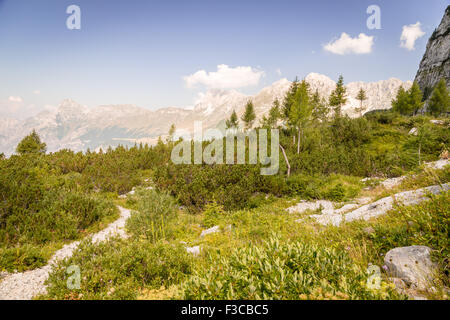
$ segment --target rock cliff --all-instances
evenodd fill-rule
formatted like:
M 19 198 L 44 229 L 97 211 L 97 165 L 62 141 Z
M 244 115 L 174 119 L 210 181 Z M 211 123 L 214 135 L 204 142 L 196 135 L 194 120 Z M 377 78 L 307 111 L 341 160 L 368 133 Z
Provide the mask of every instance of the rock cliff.
M 427 44 L 426 51 L 423 57 L 415 78 L 424 94 L 424 98 L 428 99 L 434 87 L 441 78 L 445 78 L 447 83 L 447 88 L 450 88 L 450 6 L 448 6 L 440 24 L 436 30 L 434 31 Z

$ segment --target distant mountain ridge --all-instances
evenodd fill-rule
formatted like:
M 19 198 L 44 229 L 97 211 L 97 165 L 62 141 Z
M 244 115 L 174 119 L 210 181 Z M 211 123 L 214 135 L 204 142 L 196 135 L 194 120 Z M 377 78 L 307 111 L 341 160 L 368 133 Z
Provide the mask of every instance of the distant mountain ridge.
M 248 96 L 235 90 L 212 90 L 200 95 L 193 108 L 168 107 L 153 111 L 132 105 L 109 105 L 90 108 L 81 105 L 72 100 L 64 100 L 56 110 L 45 110 L 33 117 L 23 120 L 12 119 L 4 117 L 0 119 L 0 151 L 8 155 L 14 152 L 15 146 L 28 133 L 35 129 L 46 143 L 50 152 L 65 148 L 77 151 L 93 150 L 121 144 L 126 145 L 142 142 L 151 144 L 156 142 L 158 137 L 166 135 L 171 125 L 175 124 L 177 128 L 192 131 L 194 121 L 203 121 L 203 128 L 214 127 L 228 118 L 234 109 L 239 116 L 243 113 L 247 100 L 252 99 L 258 119 L 268 112 L 275 98 L 282 101 L 291 84 L 287 79 L 281 79 L 252 96 Z M 347 84 L 348 100 L 342 111 L 352 117 L 359 116 L 355 109 L 359 107 L 360 102 L 355 98 L 360 87 L 366 91 L 368 98 L 364 103 L 365 108 L 364 112 L 380 109 L 389 109 L 399 87 L 404 86 L 406 90 L 413 82 L 392 78 L 372 83 L 354 82 Z M 313 91 L 318 90 L 320 95 L 327 98 L 335 86 L 335 82 L 327 76 L 311 72 L 305 79 L 310 85 Z

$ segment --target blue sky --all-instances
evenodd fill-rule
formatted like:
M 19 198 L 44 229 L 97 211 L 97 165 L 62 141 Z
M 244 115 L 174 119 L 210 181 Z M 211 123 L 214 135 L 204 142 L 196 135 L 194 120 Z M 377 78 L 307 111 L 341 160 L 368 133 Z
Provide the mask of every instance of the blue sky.
M 37 106 L 56 105 L 65 98 L 71 98 L 82 104 L 91 105 L 129 103 L 152 109 L 167 106 L 185 106 L 193 104 L 197 93 L 208 89 L 199 80 L 195 87 L 188 87 L 183 77 L 205 69 L 204 78 L 208 80 L 209 72 L 216 72 L 218 65 L 227 65 L 230 70 L 242 66 L 244 74 L 255 73 L 261 76 L 235 89 L 250 95 L 281 78 L 293 79 L 297 75 L 301 78 L 312 72 L 322 73 L 335 80 L 342 73 L 346 82 L 357 81 L 375 81 L 395 77 L 405 80 L 413 80 L 425 49 L 428 38 L 439 23 L 446 7 L 450 2 L 446 0 L 399 0 L 395 1 L 335 0 L 296 1 L 286 0 L 269 1 L 261 0 L 220 1 L 208 0 L 153 1 L 121 0 L 0 0 L 0 108 L 9 103 Z M 344 31 L 353 39 L 361 33 L 372 38 L 370 52 L 361 54 L 349 53 L 341 55 L 325 50 L 324 45 L 338 39 Z M 399 47 L 402 27 L 418 23 L 424 35 L 415 41 L 414 50 Z M 73 3 L 81 8 L 81 30 L 68 30 L 66 8 Z M 381 30 L 369 30 L 366 25 L 367 15 L 366 10 L 369 5 L 378 5 L 381 10 Z

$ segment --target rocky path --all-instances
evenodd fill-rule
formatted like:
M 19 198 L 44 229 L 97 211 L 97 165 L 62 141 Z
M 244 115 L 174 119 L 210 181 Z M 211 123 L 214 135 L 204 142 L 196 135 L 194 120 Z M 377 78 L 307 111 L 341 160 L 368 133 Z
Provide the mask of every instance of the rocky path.
M 52 269 L 52 265 L 63 259 L 71 256 L 80 243 L 81 242 L 77 241 L 66 245 L 55 253 L 49 261 L 48 264 L 40 268 L 20 273 L 14 273 L 6 275 L 0 282 L 0 300 L 29 300 L 37 295 L 46 293 L 46 287 L 44 283 L 48 277 Z M 124 229 L 126 221 L 130 215 L 130 210 L 120 207 L 118 207 L 120 211 L 120 217 L 115 221 L 110 224 L 104 229 L 95 234 L 91 235 L 92 241 L 95 243 L 101 242 L 110 237 L 119 236 L 123 238 L 128 237 Z

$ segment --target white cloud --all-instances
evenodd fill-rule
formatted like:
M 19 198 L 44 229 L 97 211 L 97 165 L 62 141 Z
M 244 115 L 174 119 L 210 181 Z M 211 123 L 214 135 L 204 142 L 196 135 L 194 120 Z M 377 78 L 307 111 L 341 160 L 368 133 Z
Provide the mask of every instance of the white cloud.
M 340 38 L 325 45 L 324 44 L 324 49 L 335 54 L 341 55 L 348 54 L 366 54 L 371 52 L 374 41 L 373 40 L 373 36 L 368 36 L 361 32 L 358 37 L 353 38 L 347 34 L 348 33 L 343 32 L 340 37 Z
M 17 96 L 11 96 L 7 99 L 11 102 L 15 102 L 20 103 L 23 101 L 21 97 Z
M 265 73 L 261 70 L 255 69 L 249 66 L 240 66 L 233 68 L 225 64 L 217 65 L 217 71 L 211 72 L 207 72 L 204 70 L 200 70 L 188 76 L 183 77 L 188 87 L 194 87 L 197 85 L 203 85 L 210 88 L 226 89 L 233 88 L 238 88 L 257 85 Z
M 415 49 L 415 41 L 421 37 L 426 34 L 421 29 L 421 24 L 422 23 L 418 22 L 415 24 L 407 25 L 403 26 L 402 32 L 400 40 L 400 47 L 405 48 L 410 51 Z
M 38 95 L 42 92 L 39 90 L 35 90 L 34 89 L 33 94 Z

